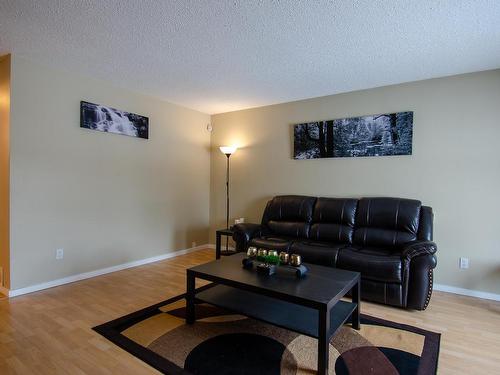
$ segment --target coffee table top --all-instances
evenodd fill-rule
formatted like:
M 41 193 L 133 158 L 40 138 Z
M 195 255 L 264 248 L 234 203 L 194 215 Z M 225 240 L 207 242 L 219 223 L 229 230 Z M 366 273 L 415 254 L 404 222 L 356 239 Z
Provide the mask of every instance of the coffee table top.
M 293 274 L 278 273 L 273 275 L 262 275 L 251 269 L 243 269 L 242 260 L 246 255 L 241 253 L 190 268 L 188 271 L 203 279 L 267 295 L 272 297 L 318 309 L 329 308 L 340 300 L 360 279 L 360 273 L 325 266 L 306 264 L 309 271 L 304 277 L 298 278 Z

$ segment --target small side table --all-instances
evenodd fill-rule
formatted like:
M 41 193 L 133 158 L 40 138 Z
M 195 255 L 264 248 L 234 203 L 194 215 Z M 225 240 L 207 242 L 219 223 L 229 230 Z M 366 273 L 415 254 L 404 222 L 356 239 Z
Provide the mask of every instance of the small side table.
M 223 236 L 232 237 L 233 233 L 233 230 L 229 228 L 230 229 L 225 229 L 217 230 L 216 233 L 216 259 L 220 259 L 220 258 L 223 253 L 221 250 L 221 237 Z M 231 252 L 227 251 L 227 247 L 224 255 L 231 255 L 235 253 L 236 252 L 231 251 Z

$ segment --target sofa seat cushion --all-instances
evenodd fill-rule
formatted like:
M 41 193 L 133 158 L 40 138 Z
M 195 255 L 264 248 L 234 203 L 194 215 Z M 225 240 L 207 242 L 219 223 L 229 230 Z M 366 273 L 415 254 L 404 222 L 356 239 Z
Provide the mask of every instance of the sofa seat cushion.
M 283 251 L 288 252 L 290 246 L 292 242 L 291 238 L 283 236 L 267 235 L 268 236 L 263 236 L 252 239 L 249 243 L 249 246 L 254 246 L 260 248 L 276 250 L 279 252 Z
M 340 250 L 337 262 L 337 267 L 343 269 L 360 272 L 363 279 L 374 280 L 389 283 L 402 283 L 402 275 L 403 277 L 402 267 L 401 254 L 380 248 L 360 247 L 348 247 Z
M 303 240 L 301 241 L 294 241 L 291 246 L 289 252 L 295 254 L 301 255 L 303 262 L 328 266 L 335 267 L 339 250 L 347 244 L 342 244 L 314 241 Z

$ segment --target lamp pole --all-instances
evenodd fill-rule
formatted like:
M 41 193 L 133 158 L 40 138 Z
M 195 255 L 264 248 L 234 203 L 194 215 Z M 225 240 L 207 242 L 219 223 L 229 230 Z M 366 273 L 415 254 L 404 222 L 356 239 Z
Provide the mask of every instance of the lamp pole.
M 231 154 L 230 153 L 226 153 L 227 161 L 226 181 L 226 229 L 229 229 L 229 181 L 230 163 L 230 158 Z M 227 250 L 227 238 L 226 236 L 226 252 Z
M 230 209 L 229 204 L 229 190 L 230 168 L 230 156 L 236 151 L 237 147 L 233 146 L 220 146 L 219 148 L 221 152 L 225 154 L 227 159 L 226 170 L 226 229 L 229 229 L 229 215 Z M 228 250 L 228 236 L 226 236 L 226 253 Z

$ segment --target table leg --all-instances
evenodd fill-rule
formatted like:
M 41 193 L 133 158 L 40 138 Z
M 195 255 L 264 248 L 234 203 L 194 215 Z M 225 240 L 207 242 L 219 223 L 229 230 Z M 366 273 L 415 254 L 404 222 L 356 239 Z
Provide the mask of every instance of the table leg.
M 216 259 L 220 259 L 221 255 L 221 235 L 220 233 L 216 233 Z
M 330 321 L 329 317 L 330 313 L 327 309 L 326 311 L 319 311 L 319 321 L 318 330 L 319 328 L 318 336 L 318 374 L 323 375 L 328 375 L 329 359 L 329 337 L 328 333 L 330 329 Z
M 187 269 L 187 280 L 186 303 L 186 324 L 193 324 L 195 320 L 195 278 L 194 273 Z
M 351 293 L 352 297 L 352 302 L 357 304 L 357 308 L 353 311 L 351 319 L 352 319 L 352 327 L 357 330 L 360 330 L 360 279 L 352 289 Z

